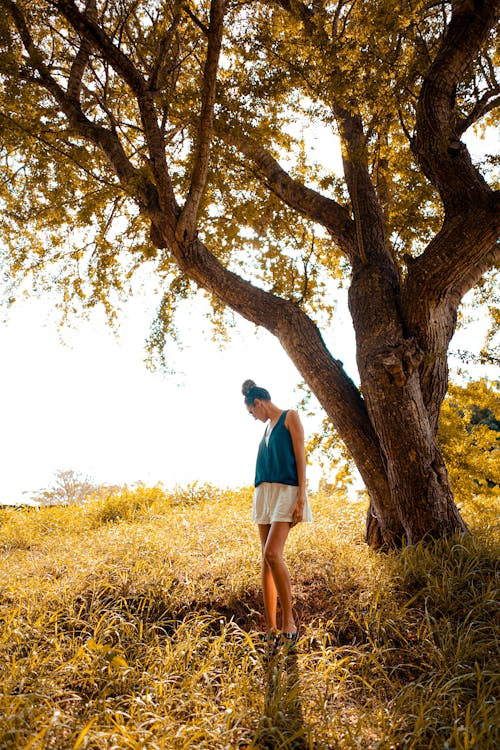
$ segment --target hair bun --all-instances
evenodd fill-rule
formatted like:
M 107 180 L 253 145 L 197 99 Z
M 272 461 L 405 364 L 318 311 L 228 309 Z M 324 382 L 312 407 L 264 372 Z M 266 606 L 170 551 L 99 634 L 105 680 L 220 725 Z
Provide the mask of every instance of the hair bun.
M 242 385 L 241 390 L 243 395 L 246 396 L 252 388 L 256 387 L 256 385 L 254 381 L 250 379 L 244 381 Z

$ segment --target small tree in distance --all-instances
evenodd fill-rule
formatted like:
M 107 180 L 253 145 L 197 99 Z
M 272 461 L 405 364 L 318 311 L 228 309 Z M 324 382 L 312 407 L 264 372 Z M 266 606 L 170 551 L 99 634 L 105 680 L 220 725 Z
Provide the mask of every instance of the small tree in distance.
M 174 329 L 175 303 L 199 286 L 210 295 L 217 320 L 227 307 L 274 334 L 296 365 L 356 463 L 371 498 L 366 536 L 371 546 L 396 546 L 466 530 L 454 501 L 445 463 L 437 442 L 439 416 L 448 381 L 447 354 L 462 297 L 485 277 L 499 258 L 500 196 L 485 164 L 474 164 L 462 137 L 476 125 L 493 124 L 500 99 L 496 72 L 499 0 L 312 1 L 267 0 L 245 3 L 217 0 L 84 0 L 0 0 L 4 12 L 0 22 L 2 80 L 0 138 L 3 172 L 0 190 L 8 295 L 15 296 L 15 280 L 33 276 L 39 288 L 60 289 L 65 306 L 105 304 L 110 312 L 114 292 L 123 293 L 134 270 L 145 263 L 165 291 L 153 338 L 160 346 Z M 356 387 L 322 337 L 320 327 L 332 324 L 332 280 L 349 285 L 349 307 L 355 332 L 360 388 Z M 341 177 L 311 157 L 296 125 L 302 122 L 320 126 L 341 139 L 343 167 Z
M 54 473 L 54 483 L 49 487 L 34 493 L 33 498 L 43 505 L 80 505 L 86 502 L 90 496 L 98 490 L 98 486 L 88 477 L 73 469 L 67 469 L 65 470 L 59 470 Z

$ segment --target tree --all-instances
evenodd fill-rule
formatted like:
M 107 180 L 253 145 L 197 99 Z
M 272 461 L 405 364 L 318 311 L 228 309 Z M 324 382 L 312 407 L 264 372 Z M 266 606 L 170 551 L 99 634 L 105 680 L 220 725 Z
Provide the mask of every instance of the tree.
M 82 504 L 93 494 L 98 490 L 97 485 L 88 477 L 73 469 L 55 471 L 53 485 L 47 488 L 41 490 L 36 493 L 35 499 L 45 505 L 69 505 Z
M 466 530 L 453 500 L 446 468 L 436 440 L 439 412 L 447 387 L 447 350 L 455 328 L 459 301 L 498 261 L 499 195 L 472 159 L 460 137 L 477 123 L 491 122 L 500 99 L 495 73 L 497 0 L 454 0 L 437 4 L 422 0 L 322 1 L 272 0 L 249 3 L 184 0 L 1 1 L 4 12 L 1 20 L 3 81 L 1 138 L 4 167 L 2 224 L 11 297 L 15 297 L 15 280 L 34 274 L 39 288 L 59 286 L 66 303 L 105 304 L 112 315 L 113 292 L 126 293 L 126 281 L 137 267 L 148 263 L 166 289 L 152 341 L 161 344 L 174 326 L 175 301 L 198 286 L 207 291 L 220 321 L 227 307 L 275 334 L 320 402 L 357 465 L 370 495 L 367 537 L 370 544 L 391 546 Z M 330 324 L 332 277 L 348 279 L 350 309 L 355 330 L 360 390 L 325 345 L 319 326 Z M 316 122 L 340 136 L 344 178 L 311 164 L 296 122 Z

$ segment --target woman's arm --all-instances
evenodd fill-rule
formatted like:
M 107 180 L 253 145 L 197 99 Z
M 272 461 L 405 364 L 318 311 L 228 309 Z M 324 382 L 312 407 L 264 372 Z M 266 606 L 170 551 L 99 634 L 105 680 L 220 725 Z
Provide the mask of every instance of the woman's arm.
M 294 410 L 289 410 L 285 419 L 285 425 L 290 433 L 294 455 L 296 460 L 299 492 L 298 493 L 298 500 L 293 513 L 293 519 L 292 524 L 294 525 L 302 520 L 302 515 L 304 506 L 306 499 L 306 464 L 304 442 L 304 430 L 298 413 Z

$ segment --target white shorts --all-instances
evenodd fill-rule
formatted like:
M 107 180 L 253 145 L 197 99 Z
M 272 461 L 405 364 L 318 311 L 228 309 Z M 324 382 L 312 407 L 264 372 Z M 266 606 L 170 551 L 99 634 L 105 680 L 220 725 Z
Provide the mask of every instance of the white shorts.
M 277 483 L 270 483 L 264 482 L 254 489 L 252 518 L 256 523 L 265 525 L 277 522 L 292 522 L 292 510 L 298 498 L 298 487 Z M 307 498 L 304 507 L 302 520 L 306 522 L 312 522 L 312 515 L 308 499 Z

